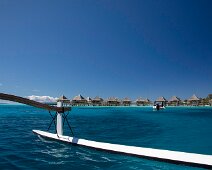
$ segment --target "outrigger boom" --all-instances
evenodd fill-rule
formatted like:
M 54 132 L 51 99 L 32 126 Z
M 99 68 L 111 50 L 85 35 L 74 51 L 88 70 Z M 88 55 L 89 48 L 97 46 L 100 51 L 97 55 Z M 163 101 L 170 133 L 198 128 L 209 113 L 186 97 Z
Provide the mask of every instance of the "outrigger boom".
M 55 134 L 43 131 L 37 130 L 33 130 L 33 134 L 34 133 L 42 137 L 59 141 L 74 144 L 91 148 L 113 152 L 126 154 L 156 160 L 175 163 L 177 164 L 181 164 L 210 169 L 212 169 L 212 155 L 205 155 L 201 154 L 189 153 L 174 151 L 156 149 L 122 145 L 116 144 L 107 143 L 92 141 L 83 139 L 79 139 L 75 137 L 63 136 L 63 128 L 64 122 L 62 121 L 67 121 L 68 125 L 70 126 L 67 119 L 68 114 L 65 115 L 65 112 L 72 109 L 68 107 L 63 107 L 63 101 L 57 101 L 57 107 L 48 105 L 30 100 L 22 97 L 1 93 L 0 94 L 0 99 L 13 101 L 48 110 L 49 111 L 57 111 L 54 117 L 50 114 L 52 117 L 52 121 L 50 125 L 55 121 L 56 132 Z
M 31 100 L 29 100 L 29 99 L 18 96 L 12 95 L 10 94 L 0 93 L 0 99 L 5 100 L 16 102 L 28 105 L 35 107 L 44 109 L 50 111 L 55 111 L 60 113 L 64 113 L 64 112 L 72 110 L 70 109 L 72 108 L 64 107 L 58 107 L 52 106 L 38 102 Z

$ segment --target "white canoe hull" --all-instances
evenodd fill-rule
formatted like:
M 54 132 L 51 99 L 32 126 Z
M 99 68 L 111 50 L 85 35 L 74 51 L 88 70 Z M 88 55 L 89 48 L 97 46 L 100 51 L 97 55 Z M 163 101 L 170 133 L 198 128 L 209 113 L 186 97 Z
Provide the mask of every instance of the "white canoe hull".
M 34 133 L 42 137 L 43 137 L 60 141 L 69 143 L 83 146 L 97 149 L 102 150 L 121 153 L 137 156 L 152 159 L 180 164 L 187 164 L 193 166 L 201 167 L 206 168 L 212 168 L 212 156 L 210 155 L 206 155 L 190 153 L 181 152 L 165 150 L 138 147 L 115 144 L 99 142 L 82 139 L 74 138 L 76 137 L 63 136 L 59 136 L 56 134 L 51 133 L 38 130 L 33 130 Z

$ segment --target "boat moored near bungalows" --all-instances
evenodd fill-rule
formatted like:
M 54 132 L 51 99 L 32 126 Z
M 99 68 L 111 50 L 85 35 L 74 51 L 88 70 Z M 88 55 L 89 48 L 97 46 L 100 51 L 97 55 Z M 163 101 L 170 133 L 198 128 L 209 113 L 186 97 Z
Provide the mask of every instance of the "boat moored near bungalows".
M 165 109 L 166 103 L 167 105 L 167 100 L 162 96 L 163 97 L 158 97 L 154 103 L 153 108 L 155 110 Z

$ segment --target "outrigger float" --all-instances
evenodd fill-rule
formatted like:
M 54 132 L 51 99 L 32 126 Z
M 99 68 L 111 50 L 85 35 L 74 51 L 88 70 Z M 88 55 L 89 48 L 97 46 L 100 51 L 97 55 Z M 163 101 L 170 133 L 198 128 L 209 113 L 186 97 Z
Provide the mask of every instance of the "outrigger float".
M 212 169 L 212 155 L 207 155 L 191 153 L 182 152 L 165 150 L 156 149 L 139 147 L 134 146 L 130 146 L 100 142 L 83 139 L 80 139 L 74 136 L 73 132 L 67 118 L 68 114 L 64 113 L 72 109 L 69 107 L 63 107 L 63 102 L 61 101 L 57 102 L 57 106 L 51 106 L 24 98 L 8 94 L 0 93 L 0 99 L 12 101 L 22 103 L 36 107 L 48 110 L 52 118 L 52 120 L 48 129 L 49 129 L 53 122 L 55 123 L 56 133 L 51 133 L 44 131 L 37 130 L 33 130 L 33 134 L 34 133 L 41 137 L 58 141 L 72 144 L 86 147 L 101 150 L 118 153 L 130 155 L 155 160 L 179 164 L 191 166 L 204 168 L 208 169 Z M 63 130 L 64 122 L 68 122 L 67 123 L 72 133 L 73 137 L 63 135 Z M 49 111 L 54 111 L 56 112 L 54 116 Z

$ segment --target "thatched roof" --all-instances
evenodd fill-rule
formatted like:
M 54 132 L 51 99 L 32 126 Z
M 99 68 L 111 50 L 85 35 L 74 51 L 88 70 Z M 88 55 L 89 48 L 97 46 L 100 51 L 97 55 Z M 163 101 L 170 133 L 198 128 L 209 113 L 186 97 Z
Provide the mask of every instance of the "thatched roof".
M 118 98 L 113 97 L 109 97 L 107 100 L 107 101 L 112 102 L 119 102 Z
M 151 101 L 147 98 L 143 100 L 147 103 L 148 103 Z
M 144 99 L 140 97 L 135 101 L 138 102 L 149 103 L 150 101 L 148 98 Z
M 136 102 L 145 102 L 145 99 L 141 98 L 140 96 L 137 100 L 136 98 Z
M 68 98 L 63 95 L 60 97 L 59 98 L 57 101 L 69 101 Z
M 86 98 L 88 102 L 93 100 L 89 97 L 88 97 Z
M 175 96 L 172 96 L 170 100 L 168 101 L 171 102 L 175 102 L 175 101 L 179 102 L 180 100 L 181 99 Z
M 86 100 L 83 96 L 79 94 L 79 95 L 74 97 L 73 100 L 74 101 L 86 101 Z
M 92 100 L 94 101 L 98 101 L 99 102 L 104 100 L 98 96 L 97 96 Z
M 124 102 L 131 102 L 131 100 L 127 97 L 122 100 Z
M 160 98 L 159 96 L 156 100 L 156 102 L 166 102 L 167 101 L 162 95 Z
M 199 101 L 200 99 L 194 94 L 187 100 L 190 101 Z

